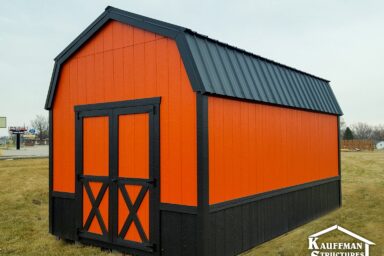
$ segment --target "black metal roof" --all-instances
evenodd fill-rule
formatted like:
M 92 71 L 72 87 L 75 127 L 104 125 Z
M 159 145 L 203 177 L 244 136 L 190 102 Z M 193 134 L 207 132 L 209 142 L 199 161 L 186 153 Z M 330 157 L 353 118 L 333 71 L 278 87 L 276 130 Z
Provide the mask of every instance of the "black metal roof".
M 342 115 L 342 111 L 329 85 L 329 81 L 304 72 L 270 60 L 199 34 L 189 29 L 135 14 L 111 7 L 107 7 L 104 13 L 97 18 L 92 24 L 55 58 L 55 64 L 45 108 L 50 109 L 52 105 L 61 65 L 102 27 L 106 23 L 110 20 L 114 20 L 175 39 L 192 86 L 194 91 L 206 94 L 218 95 L 302 109 L 333 114 Z

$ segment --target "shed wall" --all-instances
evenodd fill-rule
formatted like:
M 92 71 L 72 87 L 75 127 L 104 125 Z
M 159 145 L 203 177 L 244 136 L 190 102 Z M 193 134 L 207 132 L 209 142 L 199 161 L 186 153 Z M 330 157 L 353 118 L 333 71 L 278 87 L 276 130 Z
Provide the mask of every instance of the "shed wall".
M 209 203 L 214 204 L 256 194 L 327 178 L 338 176 L 338 135 L 337 116 L 260 104 L 215 97 L 209 97 L 208 103 L 209 155 Z
M 196 166 L 196 100 L 175 42 L 170 39 L 114 21 L 111 21 L 63 65 L 53 107 L 53 138 L 54 142 L 53 153 L 53 191 L 75 193 L 75 125 L 74 105 L 99 103 L 161 96 L 160 114 L 161 202 L 195 206 L 197 201 Z

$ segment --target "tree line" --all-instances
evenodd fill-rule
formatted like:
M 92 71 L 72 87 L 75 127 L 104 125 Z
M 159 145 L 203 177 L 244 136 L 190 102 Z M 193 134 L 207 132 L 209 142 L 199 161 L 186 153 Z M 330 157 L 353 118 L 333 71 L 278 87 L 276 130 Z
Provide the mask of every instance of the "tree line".
M 340 119 L 340 134 L 344 140 L 361 139 L 368 139 L 372 140 L 376 142 L 380 141 L 384 141 L 384 126 L 383 124 L 377 125 L 370 125 L 366 123 L 362 122 L 360 122 L 347 126 L 344 120 Z

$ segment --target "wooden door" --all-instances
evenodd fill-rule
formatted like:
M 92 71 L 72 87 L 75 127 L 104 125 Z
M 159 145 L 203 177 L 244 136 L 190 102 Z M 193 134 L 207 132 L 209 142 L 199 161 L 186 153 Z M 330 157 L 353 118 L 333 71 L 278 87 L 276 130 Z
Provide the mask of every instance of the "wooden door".
M 76 161 L 77 177 L 76 196 L 79 201 L 79 214 L 78 225 L 80 238 L 96 242 L 100 242 L 132 249 L 132 252 L 143 251 L 158 255 L 159 232 L 159 101 L 140 101 L 136 100 L 116 103 L 89 105 L 80 106 L 76 107 Z

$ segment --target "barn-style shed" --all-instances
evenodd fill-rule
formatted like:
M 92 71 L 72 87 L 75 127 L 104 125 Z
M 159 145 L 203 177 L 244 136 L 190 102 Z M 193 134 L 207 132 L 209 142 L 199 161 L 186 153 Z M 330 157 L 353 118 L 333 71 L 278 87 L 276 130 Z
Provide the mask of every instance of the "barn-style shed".
M 109 7 L 61 53 L 57 56 L 45 107 L 50 113 L 50 132 L 49 225 L 51 233 L 61 238 L 140 255 L 234 255 L 288 231 L 341 205 L 339 138 L 339 117 L 342 113 L 328 81 L 209 38 L 185 28 L 113 8 Z

